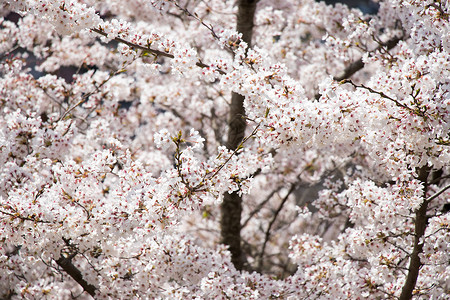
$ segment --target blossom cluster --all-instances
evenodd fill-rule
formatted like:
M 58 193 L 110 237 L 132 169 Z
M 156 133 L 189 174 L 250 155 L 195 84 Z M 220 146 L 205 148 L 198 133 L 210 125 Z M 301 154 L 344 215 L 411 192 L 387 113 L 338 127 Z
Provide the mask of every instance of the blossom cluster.
M 448 294 L 449 255 L 450 93 L 450 6 L 446 1 L 390 0 L 380 1 L 377 14 L 369 15 L 341 4 L 329 5 L 311 0 L 259 1 L 254 17 L 253 40 L 248 42 L 234 29 L 237 19 L 235 1 L 107 1 L 73 0 L 31 1 L 0 1 L 0 266 L 0 298 L 24 299 L 67 299 L 78 296 L 105 299 L 163 298 L 168 299 L 294 299 L 422 298 L 445 299 Z M 238 195 L 242 200 L 241 233 L 245 270 L 236 269 L 231 252 L 221 242 L 221 205 L 226 194 Z M 226 148 L 228 134 L 233 128 L 233 117 L 244 121 L 247 128 L 237 149 Z M 244 115 L 230 116 L 231 93 L 242 95 Z

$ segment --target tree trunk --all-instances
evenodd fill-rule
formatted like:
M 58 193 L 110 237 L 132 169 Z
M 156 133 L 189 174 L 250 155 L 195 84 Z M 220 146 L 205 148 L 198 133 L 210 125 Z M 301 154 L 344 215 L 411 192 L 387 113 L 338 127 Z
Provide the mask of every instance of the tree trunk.
M 419 254 L 423 252 L 423 242 L 421 240 L 425 233 L 426 228 L 428 223 L 428 218 L 426 214 L 428 206 L 428 201 L 426 200 L 427 184 L 427 180 L 429 173 L 429 169 L 425 166 L 419 170 L 419 175 L 418 179 L 424 184 L 424 201 L 416 212 L 415 225 L 415 235 L 413 251 L 411 255 L 407 278 L 402 290 L 399 300 L 408 300 L 412 298 L 413 292 L 416 285 L 419 274 L 420 269 L 422 265 Z
M 240 236 L 241 227 L 242 197 L 235 192 L 231 194 L 225 193 L 223 202 L 221 206 L 221 233 L 222 243 L 228 246 L 231 253 L 233 263 L 237 270 L 243 270 L 245 260 L 241 247 L 241 234 Z M 244 138 L 246 126 L 244 105 L 244 96 L 233 92 L 231 102 L 228 125 L 229 125 L 227 142 L 226 145 L 228 149 L 235 150 Z M 251 44 L 254 23 L 253 22 L 257 0 L 238 0 L 237 31 L 243 34 L 242 39 L 250 48 Z

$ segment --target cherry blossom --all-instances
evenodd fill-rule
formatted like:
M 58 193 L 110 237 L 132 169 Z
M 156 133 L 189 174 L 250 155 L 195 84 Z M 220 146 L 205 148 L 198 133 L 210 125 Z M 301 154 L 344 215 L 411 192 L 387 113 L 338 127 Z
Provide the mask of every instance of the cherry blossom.
M 92 299 L 332 299 L 447 299 L 449 294 L 450 104 L 450 4 L 446 1 L 380 0 L 377 13 L 369 15 L 343 4 L 328 5 L 311 0 L 244 1 L 125 1 L 57 0 L 47 1 L 15 0 L 0 3 L 0 298 L 17 299 Z M 241 257 L 223 240 L 226 213 L 239 215 L 237 227 Z M 241 32 L 244 6 L 256 5 L 246 32 Z M 230 197 L 239 200 L 237 211 L 226 210 Z M 229 142 L 235 129 L 240 136 L 233 148 Z

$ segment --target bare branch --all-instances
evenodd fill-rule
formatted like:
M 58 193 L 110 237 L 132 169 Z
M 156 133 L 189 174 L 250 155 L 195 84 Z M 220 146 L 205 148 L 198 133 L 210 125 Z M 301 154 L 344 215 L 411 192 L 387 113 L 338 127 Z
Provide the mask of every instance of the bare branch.
M 273 195 L 281 190 L 282 186 L 279 187 L 271 192 L 266 198 L 265 200 L 258 204 L 258 206 L 251 212 L 250 212 L 248 217 L 244 222 L 242 225 L 242 228 L 244 228 L 252 218 L 255 214 L 257 214 L 272 197 Z
M 433 200 L 443 193 L 445 191 L 450 188 L 450 184 L 444 187 L 433 195 L 427 198 L 426 201 L 429 202 Z
M 260 272 L 262 268 L 262 264 L 266 246 L 268 241 L 270 237 L 272 227 L 276 220 L 284 205 L 294 190 L 295 190 L 296 186 L 295 184 L 292 184 L 287 194 L 282 200 L 278 208 L 274 214 L 269 224 L 265 234 L 265 239 L 262 248 L 261 252 L 258 259 L 258 269 Z

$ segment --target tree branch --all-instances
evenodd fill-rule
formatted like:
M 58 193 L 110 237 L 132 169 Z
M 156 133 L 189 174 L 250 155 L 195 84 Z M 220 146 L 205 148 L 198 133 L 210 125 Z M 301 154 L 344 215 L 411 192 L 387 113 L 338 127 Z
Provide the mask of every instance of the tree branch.
M 450 188 L 450 184 L 444 187 L 433 195 L 427 198 L 426 201 L 429 202 L 430 202 L 436 198 L 440 195 L 445 191 Z
M 428 117 L 425 112 L 418 110 L 412 108 L 387 95 L 383 92 L 378 91 L 364 85 L 364 84 L 359 85 L 355 84 L 352 80 L 347 79 L 340 82 L 343 84 L 348 83 L 352 85 L 352 86 L 356 88 L 360 88 L 368 90 L 370 93 L 377 94 L 382 98 L 389 100 L 395 104 L 395 105 L 404 109 L 408 111 L 413 114 L 417 115 L 423 118 L 428 118 Z
M 112 39 L 117 42 L 125 44 L 132 48 L 137 49 L 154 54 L 155 55 L 173 59 L 174 55 L 155 49 L 149 47 L 145 47 L 131 42 L 126 40 L 119 37 L 116 37 Z M 95 28 L 91 28 L 91 31 L 95 32 L 105 37 L 107 37 L 106 33 L 100 29 Z M 199 60 L 196 64 L 198 67 L 203 68 L 212 68 L 208 65 L 203 63 Z M 215 71 L 222 75 L 227 74 L 223 70 L 216 68 L 215 67 Z
M 261 252 L 258 259 L 258 269 L 260 272 L 262 268 L 262 264 L 266 246 L 268 241 L 269 241 L 271 229 L 276 220 L 284 205 L 293 191 L 295 190 L 296 185 L 292 184 L 286 196 L 284 197 L 275 213 L 274 214 L 269 224 L 265 234 L 265 239 L 262 248 Z
M 96 287 L 88 283 L 84 280 L 80 270 L 73 265 L 72 260 L 72 258 L 76 255 L 71 255 L 67 257 L 61 256 L 56 262 L 64 271 L 82 287 L 84 291 L 85 291 L 90 295 L 95 298 L 95 293 L 97 289 Z
M 244 228 L 253 217 L 253 216 L 257 214 L 272 197 L 275 193 L 279 192 L 279 190 L 283 187 L 279 186 L 281 187 L 278 187 L 274 190 L 267 196 L 265 200 L 264 200 L 260 203 L 258 205 L 252 212 L 250 212 L 248 217 L 243 223 L 242 228 Z
M 340 75 L 334 77 L 334 80 L 339 81 L 350 78 L 351 76 L 363 68 L 365 64 L 364 63 L 361 57 L 359 60 L 355 61 L 348 66 L 347 67 Z M 395 47 L 402 38 L 398 37 L 394 37 L 386 42 L 387 43 L 380 44 L 375 50 L 371 51 L 374 52 L 381 49 L 381 48 L 386 47 L 388 51 Z

